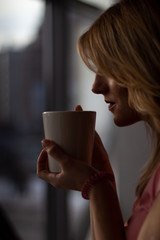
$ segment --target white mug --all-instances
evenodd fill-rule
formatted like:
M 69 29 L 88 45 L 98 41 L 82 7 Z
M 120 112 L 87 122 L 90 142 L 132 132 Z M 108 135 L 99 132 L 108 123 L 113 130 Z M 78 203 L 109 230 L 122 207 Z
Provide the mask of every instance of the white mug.
M 43 124 L 44 128 L 45 138 L 52 140 L 60 146 L 64 151 L 75 159 L 87 162 L 89 164 L 91 164 L 92 155 L 94 139 L 95 128 L 96 116 L 96 112 L 90 111 L 51 111 L 47 112 L 43 112 Z M 59 172 L 61 171 L 60 167 L 56 161 L 52 157 L 48 155 L 49 170 L 52 172 Z

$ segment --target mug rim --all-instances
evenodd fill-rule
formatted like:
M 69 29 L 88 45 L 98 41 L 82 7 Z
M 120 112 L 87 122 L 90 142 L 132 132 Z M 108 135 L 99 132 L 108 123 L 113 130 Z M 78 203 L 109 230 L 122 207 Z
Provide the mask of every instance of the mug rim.
M 44 114 L 53 114 L 57 113 L 55 114 L 60 113 L 67 113 L 65 114 L 70 113 L 96 113 L 96 111 L 87 110 L 81 111 L 69 111 L 65 110 L 67 111 L 45 111 L 41 113 Z

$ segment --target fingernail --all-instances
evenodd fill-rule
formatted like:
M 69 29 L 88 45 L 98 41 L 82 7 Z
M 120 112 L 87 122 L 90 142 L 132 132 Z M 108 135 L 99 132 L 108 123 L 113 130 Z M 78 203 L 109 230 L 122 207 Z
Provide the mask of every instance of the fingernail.
M 49 146 L 51 143 L 51 141 L 47 139 L 43 139 L 41 142 L 43 147 L 44 147 L 44 148 Z

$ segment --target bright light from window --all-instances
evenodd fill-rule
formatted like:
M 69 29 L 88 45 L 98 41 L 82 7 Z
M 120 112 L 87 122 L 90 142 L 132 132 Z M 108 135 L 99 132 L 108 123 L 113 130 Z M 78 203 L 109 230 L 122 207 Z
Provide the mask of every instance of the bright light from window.
M 90 5 L 92 5 L 101 9 L 107 9 L 108 8 L 115 3 L 119 1 L 117 0 L 78 0 L 85 3 L 86 3 Z
M 0 0 L 0 51 L 7 48 L 20 48 L 24 47 L 29 44 L 34 40 L 37 35 L 40 26 L 43 20 L 45 11 L 45 5 L 44 1 L 40 0 Z

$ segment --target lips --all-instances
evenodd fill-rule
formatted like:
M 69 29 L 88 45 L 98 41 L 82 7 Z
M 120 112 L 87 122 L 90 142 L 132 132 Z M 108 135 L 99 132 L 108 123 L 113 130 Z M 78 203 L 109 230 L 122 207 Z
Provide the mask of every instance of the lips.
M 112 101 L 105 100 L 106 103 L 110 105 L 109 106 L 108 108 L 110 111 L 114 109 L 112 108 L 114 108 L 116 103 Z

